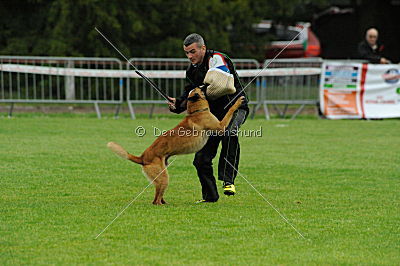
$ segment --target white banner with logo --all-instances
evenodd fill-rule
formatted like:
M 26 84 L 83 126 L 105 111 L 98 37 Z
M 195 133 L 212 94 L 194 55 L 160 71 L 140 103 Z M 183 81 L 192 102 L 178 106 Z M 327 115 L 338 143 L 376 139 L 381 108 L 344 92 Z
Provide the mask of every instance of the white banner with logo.
M 323 63 L 320 84 L 320 97 L 321 111 L 326 117 L 331 119 L 362 118 L 389 118 L 400 117 L 400 65 L 383 65 L 339 62 L 328 62 Z

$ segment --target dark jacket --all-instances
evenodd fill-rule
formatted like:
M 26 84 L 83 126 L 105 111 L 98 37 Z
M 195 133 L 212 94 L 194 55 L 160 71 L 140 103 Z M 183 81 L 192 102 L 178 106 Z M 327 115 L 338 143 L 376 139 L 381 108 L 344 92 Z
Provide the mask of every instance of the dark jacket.
M 222 54 L 228 66 L 230 72 L 234 77 L 234 84 L 236 91 L 234 94 L 226 95 L 218 98 L 214 100 L 207 99 L 209 103 L 211 113 L 212 113 L 221 121 L 231 106 L 235 103 L 237 99 L 241 96 L 245 96 L 245 100 L 239 108 L 242 109 L 249 110 L 247 105 L 248 101 L 246 94 L 240 82 L 238 75 L 230 58 L 223 54 L 212 50 L 207 50 L 202 63 L 199 65 L 195 65 L 191 64 L 188 68 L 186 72 L 187 85 L 185 87 L 183 94 L 179 97 L 176 98 L 176 109 L 171 111 L 175 113 L 180 113 L 186 110 L 186 100 L 190 91 L 195 88 L 203 84 L 204 79 L 209 68 L 209 59 L 216 53 Z M 224 107 L 235 97 L 235 100 L 230 103 L 228 107 L 224 109 Z M 236 96 L 237 94 L 241 95 L 236 97 Z
M 361 59 L 367 60 L 371 63 L 380 63 L 380 61 L 382 57 L 383 46 L 379 45 L 377 47 L 375 50 L 371 48 L 371 47 L 366 40 L 364 40 L 358 44 L 358 58 Z

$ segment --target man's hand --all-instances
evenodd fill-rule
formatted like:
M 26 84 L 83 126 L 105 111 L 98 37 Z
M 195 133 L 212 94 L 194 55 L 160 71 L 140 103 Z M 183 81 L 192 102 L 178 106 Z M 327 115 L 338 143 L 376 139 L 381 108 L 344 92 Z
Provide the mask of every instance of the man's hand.
M 176 100 L 176 98 L 169 97 L 167 98 L 173 102 L 168 101 L 167 103 L 168 103 L 170 111 L 171 110 L 175 110 L 176 108 L 176 104 L 175 106 Z

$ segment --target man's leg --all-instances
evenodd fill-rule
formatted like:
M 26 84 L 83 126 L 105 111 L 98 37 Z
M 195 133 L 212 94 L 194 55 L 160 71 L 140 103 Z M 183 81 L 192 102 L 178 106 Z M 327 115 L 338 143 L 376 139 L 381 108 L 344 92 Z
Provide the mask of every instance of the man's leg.
M 215 137 L 211 136 L 206 144 L 201 150 L 196 153 L 194 158 L 193 165 L 196 167 L 198 176 L 202 187 L 202 195 L 203 199 L 207 201 L 214 202 L 219 199 L 215 178 L 213 174 L 212 161 L 216 155 L 218 148 L 219 143 L 222 139 L 219 137 Z
M 234 184 L 234 180 L 237 174 L 234 168 L 238 169 L 239 162 L 240 156 L 240 146 L 238 136 L 230 136 L 232 137 L 227 137 L 222 140 L 222 147 L 218 167 L 218 179 L 224 182 L 224 184 Z M 233 169 L 232 164 L 234 167 Z
M 222 140 L 222 147 L 220 156 L 219 160 L 218 171 L 218 179 L 224 182 L 224 186 L 234 184 L 234 181 L 237 175 L 237 171 L 233 169 L 238 169 L 240 156 L 240 146 L 238 137 L 236 133 L 244 122 L 247 116 L 247 112 L 244 110 L 238 109 L 233 118 L 231 123 L 228 128 L 229 134 L 224 136 Z M 232 194 L 234 194 L 234 190 Z

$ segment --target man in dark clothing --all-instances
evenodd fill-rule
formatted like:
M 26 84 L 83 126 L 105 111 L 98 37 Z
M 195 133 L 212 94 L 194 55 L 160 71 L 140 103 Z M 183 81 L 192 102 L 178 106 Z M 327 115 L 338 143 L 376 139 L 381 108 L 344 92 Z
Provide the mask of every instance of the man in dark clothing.
M 238 129 L 246 120 L 249 110 L 247 104 L 248 100 L 239 79 L 232 62 L 226 55 L 212 50 L 207 50 L 203 39 L 199 34 L 193 33 L 185 38 L 183 47 L 186 54 L 191 63 L 186 72 L 186 77 L 188 84 L 185 88 L 183 95 L 177 98 L 170 98 L 174 103 L 169 103 L 169 107 L 172 112 L 180 113 L 186 110 L 186 103 L 189 92 L 193 89 L 207 83 L 205 87 L 205 92 L 210 108 L 211 113 L 215 115 L 221 121 L 229 109 L 235 102 L 238 97 L 245 96 L 245 99 L 239 109 L 235 112 L 227 130 L 223 136 L 210 136 L 205 146 L 199 151 L 195 155 L 193 163 L 196 168 L 197 172 L 202 188 L 202 198 L 199 202 L 216 202 L 219 198 L 216 182 L 213 172 L 212 161 L 216 155 L 220 141 L 222 144 L 222 148 L 218 165 L 218 179 L 223 181 L 224 190 L 224 194 L 229 195 L 234 195 L 236 191 L 234 184 L 235 178 L 237 174 L 235 168 L 238 169 L 240 154 L 240 148 L 237 133 Z
M 390 61 L 383 57 L 382 54 L 383 49 L 383 45 L 379 45 L 377 42 L 378 38 L 378 31 L 374 28 L 370 28 L 366 33 L 365 40 L 359 43 L 358 48 L 358 54 L 360 59 L 364 59 L 369 61 L 371 63 L 382 64 L 386 64 L 390 63 Z

